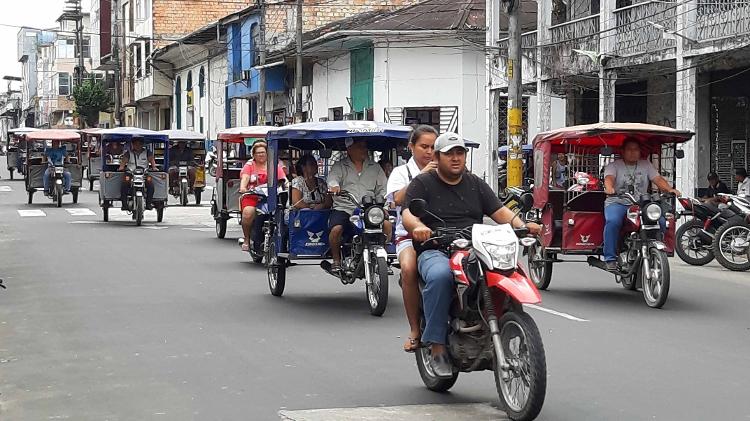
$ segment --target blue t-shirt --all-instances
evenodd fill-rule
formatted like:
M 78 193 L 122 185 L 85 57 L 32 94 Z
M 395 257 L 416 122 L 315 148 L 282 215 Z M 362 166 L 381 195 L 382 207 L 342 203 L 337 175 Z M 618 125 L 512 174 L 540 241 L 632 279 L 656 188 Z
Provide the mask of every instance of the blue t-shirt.
M 45 154 L 54 165 L 63 165 L 63 161 L 66 154 L 66 150 L 64 147 L 52 148 L 45 148 Z

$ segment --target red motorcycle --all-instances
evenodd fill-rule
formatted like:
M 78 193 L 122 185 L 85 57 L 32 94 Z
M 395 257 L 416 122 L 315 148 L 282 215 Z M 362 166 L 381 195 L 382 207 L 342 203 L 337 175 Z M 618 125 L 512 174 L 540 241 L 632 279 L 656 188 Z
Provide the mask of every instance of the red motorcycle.
M 526 247 L 536 243 L 536 239 L 527 237 L 528 229 L 512 229 L 509 224 L 496 226 L 476 224 L 465 229 L 439 228 L 426 243 L 450 253 L 450 266 L 455 278 L 455 295 L 450 311 L 451 319 L 446 346 L 453 366 L 453 375 L 449 379 L 436 376 L 431 366 L 431 349 L 426 346 L 420 347 L 416 354 L 417 365 L 421 378 L 428 389 L 439 392 L 447 391 L 456 383 L 459 372 L 494 370 L 496 389 L 504 409 L 511 420 L 531 420 L 536 418 L 542 408 L 546 392 L 546 361 L 541 337 L 535 322 L 523 309 L 523 304 L 537 304 L 541 302 L 540 294 L 531 280 L 517 264 L 519 242 Z M 409 205 L 410 212 L 418 217 L 428 214 L 425 200 L 415 199 Z

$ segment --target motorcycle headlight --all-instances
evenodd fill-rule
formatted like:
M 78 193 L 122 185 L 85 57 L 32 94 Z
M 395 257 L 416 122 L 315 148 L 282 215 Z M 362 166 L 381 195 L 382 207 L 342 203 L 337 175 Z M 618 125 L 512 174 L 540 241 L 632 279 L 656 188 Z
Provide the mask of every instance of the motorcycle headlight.
M 483 243 L 483 246 L 491 257 L 493 267 L 500 270 L 511 270 L 516 268 L 517 252 L 517 243 L 503 244 Z
M 55 168 L 54 172 L 56 173 L 54 174 L 61 174 L 65 171 L 64 170 L 63 168 L 56 167 L 58 168 Z
M 371 225 L 379 225 L 383 223 L 385 219 L 385 213 L 383 209 L 378 207 L 372 207 L 367 211 L 366 216 L 366 222 Z
M 650 203 L 652 204 L 647 205 L 645 209 L 645 214 L 648 219 L 652 221 L 657 221 L 661 218 L 662 214 L 662 210 L 660 206 L 659 205 L 655 203 Z

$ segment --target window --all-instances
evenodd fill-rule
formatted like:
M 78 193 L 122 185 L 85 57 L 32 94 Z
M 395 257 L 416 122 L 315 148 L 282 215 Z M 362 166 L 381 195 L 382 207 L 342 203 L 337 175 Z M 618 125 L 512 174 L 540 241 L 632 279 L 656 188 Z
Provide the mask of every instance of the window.
M 333 108 L 329 108 L 328 117 L 329 121 L 340 121 L 344 119 L 344 116 L 343 107 L 337 107 Z
M 186 84 L 187 102 L 187 106 L 189 110 L 193 107 L 193 84 L 192 71 L 189 71 L 187 75 Z
M 135 66 L 135 76 L 138 78 L 142 78 L 143 74 L 143 70 L 141 48 L 141 43 L 137 43 L 133 45 L 133 55 Z
M 129 31 L 133 32 L 135 28 L 134 21 L 135 23 L 134 6 L 132 0 L 131 2 L 127 4 L 128 10 L 128 27 Z
M 151 40 L 147 40 L 144 45 L 145 49 L 145 58 L 144 63 L 145 71 L 145 75 L 148 76 L 150 75 L 152 71 L 150 63 L 151 49 Z
M 63 96 L 67 96 L 71 94 L 71 79 L 69 73 L 58 73 L 58 95 Z
M 199 88 L 199 94 L 200 98 L 206 97 L 205 96 L 205 71 L 204 67 L 201 67 L 199 73 L 199 80 L 198 84 Z
M 59 59 L 71 59 L 75 58 L 75 39 L 69 39 L 63 38 L 57 40 L 55 49 L 56 51 L 55 57 Z
M 83 56 L 83 57 L 87 59 L 91 58 L 91 56 L 90 37 L 84 37 L 82 42 Z M 73 40 L 76 52 L 75 58 L 79 57 L 78 56 L 77 46 L 75 46 L 75 40 Z
M 433 127 L 440 133 L 440 108 L 436 107 L 434 108 L 407 108 L 404 110 L 405 114 L 405 124 L 409 126 L 424 125 L 428 125 Z
M 182 87 L 181 78 L 178 76 L 175 83 L 175 98 L 174 102 L 175 106 L 174 108 L 175 116 L 175 125 L 178 130 L 182 129 L 182 111 L 181 107 L 182 103 Z
M 232 25 L 231 34 L 231 48 L 232 52 L 231 56 L 232 64 L 231 62 L 232 80 L 235 82 L 242 80 L 242 54 L 241 25 L 237 23 Z

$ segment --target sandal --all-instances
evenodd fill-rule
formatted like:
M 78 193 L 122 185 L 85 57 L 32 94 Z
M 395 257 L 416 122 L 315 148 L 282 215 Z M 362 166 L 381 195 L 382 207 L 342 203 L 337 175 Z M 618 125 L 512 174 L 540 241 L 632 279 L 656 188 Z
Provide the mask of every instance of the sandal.
M 408 353 L 413 353 L 417 351 L 421 344 L 420 345 L 420 340 L 417 338 L 408 337 L 408 346 L 405 342 L 404 351 Z
M 249 252 L 250 248 L 249 244 L 247 243 L 243 243 L 241 246 L 241 250 L 244 252 Z

